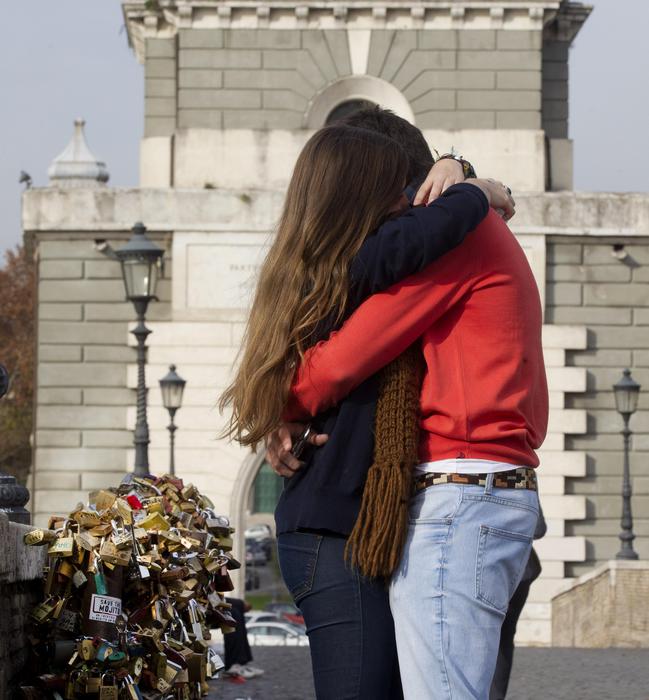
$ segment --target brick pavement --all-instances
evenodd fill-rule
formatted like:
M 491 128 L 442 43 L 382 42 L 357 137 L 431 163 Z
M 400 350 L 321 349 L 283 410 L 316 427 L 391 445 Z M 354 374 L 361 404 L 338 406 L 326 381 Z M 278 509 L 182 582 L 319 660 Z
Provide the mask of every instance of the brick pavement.
M 592 650 L 570 649 L 547 649 L 525 648 L 517 651 L 508 700 L 649 700 L 649 650 L 625 649 Z M 256 664 L 267 671 L 263 677 L 238 685 L 219 680 L 213 682 L 209 700 L 314 700 L 308 652 L 307 648 L 255 648 L 253 652 Z

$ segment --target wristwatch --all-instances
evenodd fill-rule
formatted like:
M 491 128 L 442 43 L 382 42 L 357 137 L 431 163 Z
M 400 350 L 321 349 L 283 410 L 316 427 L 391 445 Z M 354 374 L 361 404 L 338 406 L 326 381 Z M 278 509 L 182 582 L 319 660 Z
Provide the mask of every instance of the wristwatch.
M 464 179 L 473 178 L 477 177 L 475 170 L 470 162 L 466 160 L 461 156 L 452 152 L 450 153 L 444 154 L 438 158 L 438 160 L 447 159 L 451 159 L 455 160 L 460 163 L 463 169 Z

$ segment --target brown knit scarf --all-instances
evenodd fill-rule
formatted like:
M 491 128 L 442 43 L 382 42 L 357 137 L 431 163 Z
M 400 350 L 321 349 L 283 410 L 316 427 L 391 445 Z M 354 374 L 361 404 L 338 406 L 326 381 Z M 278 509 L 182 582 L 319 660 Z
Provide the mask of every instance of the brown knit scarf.
M 346 555 L 351 565 L 367 577 L 390 577 L 400 560 L 408 529 L 408 506 L 412 485 L 412 471 L 418 459 L 419 416 L 420 394 L 424 363 L 419 342 L 415 344 L 381 371 L 379 396 L 376 410 L 374 460 L 368 472 L 359 514 L 346 546 Z

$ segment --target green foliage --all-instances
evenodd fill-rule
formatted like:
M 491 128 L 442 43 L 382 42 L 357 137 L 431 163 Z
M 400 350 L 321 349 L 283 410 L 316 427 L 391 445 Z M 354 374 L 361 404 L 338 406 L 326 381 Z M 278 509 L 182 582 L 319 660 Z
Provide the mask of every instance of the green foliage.
M 4 364 L 10 374 L 10 385 L 8 394 L 0 400 L 0 470 L 15 476 L 21 483 L 25 484 L 31 462 L 31 437 L 33 422 L 34 337 L 34 285 L 35 275 L 34 264 L 22 246 L 13 251 L 6 251 L 5 265 L 0 271 L 0 298 L 2 302 L 0 309 L 0 363 Z
M 257 610 L 263 610 L 264 606 L 272 602 L 290 603 L 293 604 L 293 601 L 288 591 L 275 594 L 267 593 L 257 593 L 245 592 L 245 601 L 250 604 L 252 609 Z

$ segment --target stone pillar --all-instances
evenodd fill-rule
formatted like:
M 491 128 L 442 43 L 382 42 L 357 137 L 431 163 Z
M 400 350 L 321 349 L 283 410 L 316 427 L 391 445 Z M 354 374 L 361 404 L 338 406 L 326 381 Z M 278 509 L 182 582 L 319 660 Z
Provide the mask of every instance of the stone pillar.
M 30 531 L 31 527 L 10 522 L 5 514 L 0 512 L 0 540 L 3 544 L 0 548 L 0 599 L 3 605 L 0 621 L 0 700 L 9 697 L 9 689 L 12 682 L 24 668 L 28 656 L 29 642 L 27 635 L 27 619 L 31 610 L 42 598 L 42 576 L 47 554 L 47 547 L 27 547 L 23 542 L 24 534 Z

